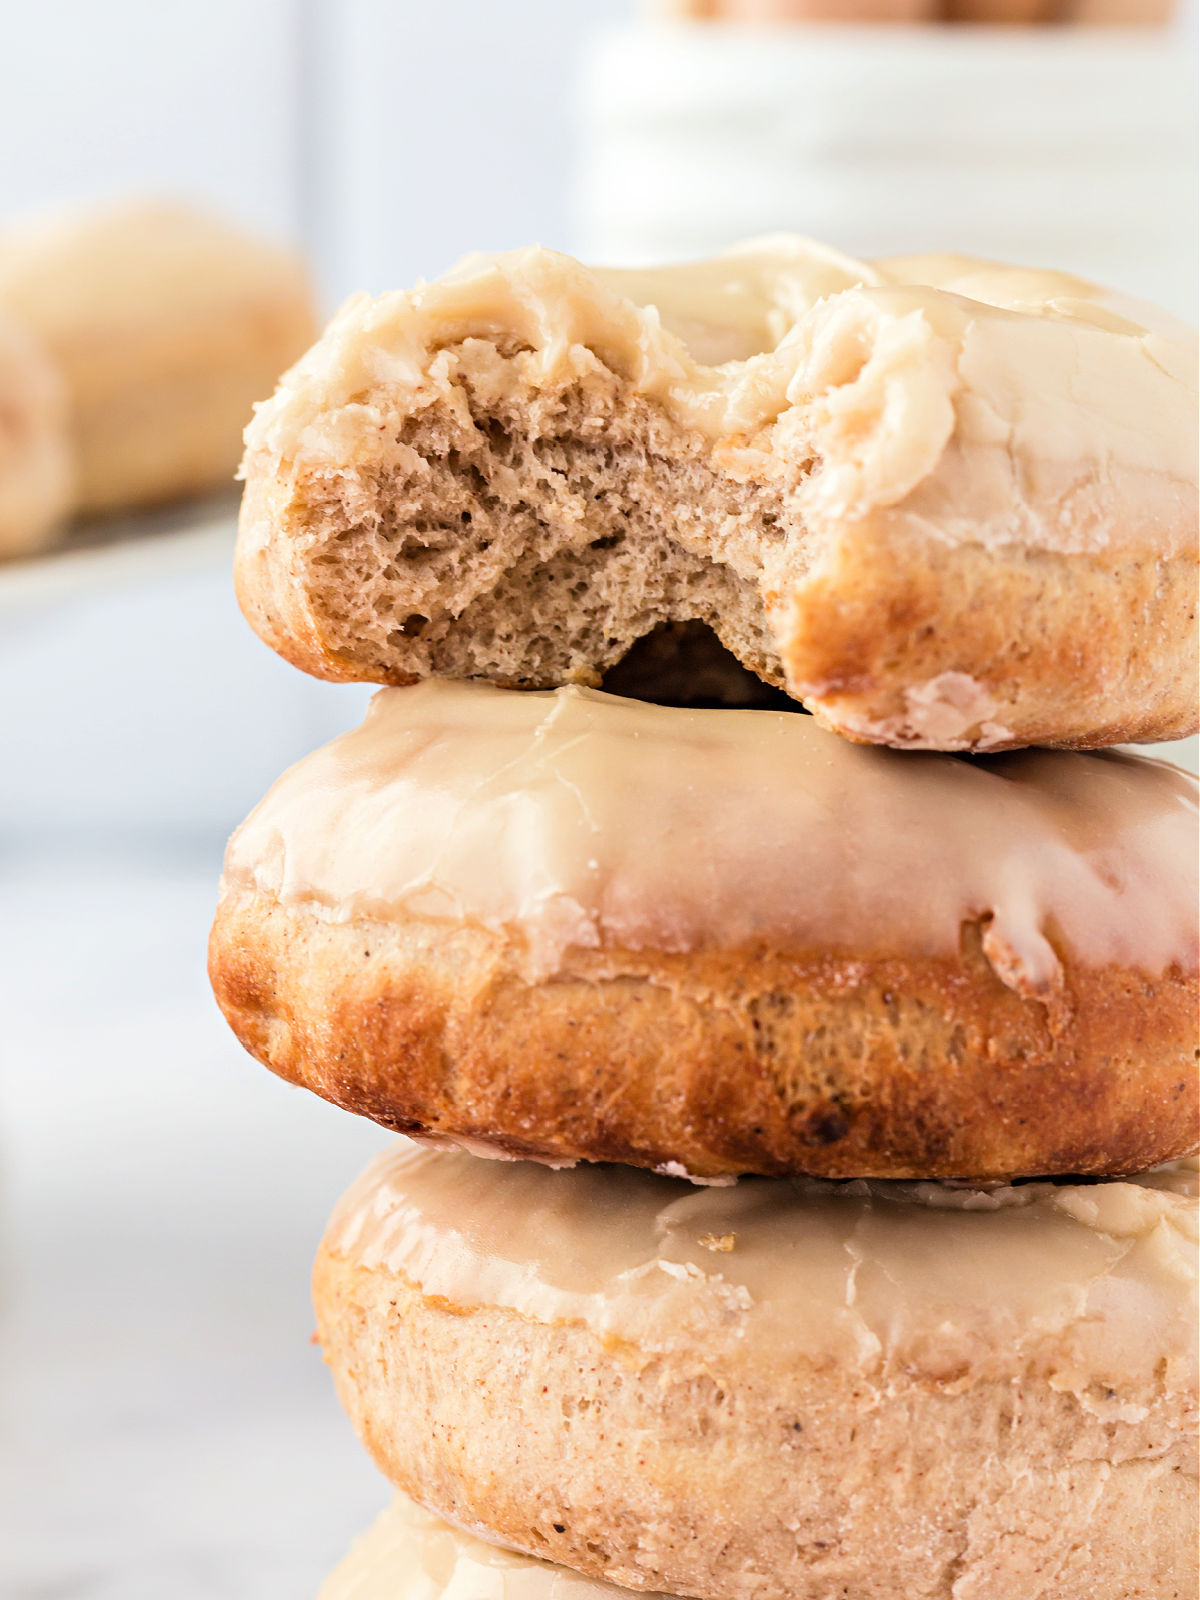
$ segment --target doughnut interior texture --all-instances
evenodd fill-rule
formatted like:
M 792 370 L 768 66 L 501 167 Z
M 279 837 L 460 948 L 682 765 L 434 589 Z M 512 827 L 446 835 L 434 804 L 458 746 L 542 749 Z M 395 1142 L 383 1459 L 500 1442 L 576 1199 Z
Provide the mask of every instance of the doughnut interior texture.
M 865 263 L 787 235 L 702 263 L 653 271 L 593 271 L 543 248 L 478 258 L 411 292 L 350 300 L 248 428 L 237 582 L 244 613 L 262 637 L 297 666 L 324 678 L 402 685 L 429 676 L 481 678 L 512 686 L 594 685 L 634 642 L 665 621 L 705 621 L 753 672 L 799 699 L 828 726 L 855 740 L 909 748 L 1094 747 L 1186 735 L 1196 729 L 1196 336 L 1166 316 L 1071 277 L 940 256 Z
M 627 1588 L 720 1600 L 1027 1600 L 1184 1600 L 1196 1586 L 1196 1179 L 1194 1163 L 1127 1181 L 1038 1183 L 998 1189 L 746 1179 L 729 1189 L 703 1189 L 621 1167 L 557 1172 L 400 1145 L 377 1159 L 339 1205 L 318 1255 L 314 1283 L 320 1340 L 343 1402 L 376 1462 L 396 1486 L 468 1533 Z M 479 1558 L 441 1545 L 441 1572 Z M 510 1593 L 508 1563 L 494 1590 L 476 1581 L 469 1593 Z M 514 1600 L 529 1580 L 512 1572 Z
M 365 722 L 287 772 L 230 842 L 209 954 L 214 993 L 241 1041 L 275 1072 L 395 1130 L 547 1162 L 617 1161 L 715 1180 L 742 1173 L 1000 1179 L 1043 1173 L 1133 1172 L 1197 1148 L 1197 781 L 1168 764 L 1125 753 L 1023 752 L 973 759 L 854 746 L 793 712 L 665 708 L 574 687 L 541 693 L 432 681 L 378 693 Z

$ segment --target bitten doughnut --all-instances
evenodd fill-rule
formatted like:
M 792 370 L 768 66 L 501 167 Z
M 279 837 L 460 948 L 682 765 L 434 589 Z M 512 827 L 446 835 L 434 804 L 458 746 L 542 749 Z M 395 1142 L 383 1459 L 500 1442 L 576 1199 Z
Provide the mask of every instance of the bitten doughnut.
M 748 668 L 802 700 L 826 725 L 855 740 L 914 748 L 991 750 L 1035 744 L 1083 747 L 1182 736 L 1196 729 L 1196 336 L 1167 317 L 1073 278 L 942 255 L 866 264 L 787 235 L 691 267 L 597 272 L 543 248 L 469 259 L 446 277 L 408 292 L 352 299 L 248 427 L 237 583 L 243 609 L 260 636 L 299 667 L 323 677 L 403 684 L 429 676 L 490 679 L 514 687 L 591 683 L 658 623 L 705 621 Z
M 209 955 L 214 993 L 243 1044 L 279 1074 L 397 1130 L 550 1162 L 619 1161 L 712 1179 L 742 1172 L 892 1177 L 974 1177 L 1134 1171 L 1197 1147 L 1197 781 L 1168 764 L 1124 753 L 1027 752 L 973 759 L 857 747 L 790 711 L 673 709 L 574 687 L 540 693 L 431 681 L 378 693 L 364 723 L 287 772 L 230 842 Z
M 292 254 L 183 206 L 145 201 L 11 227 L 0 233 L 0 309 L 28 327 L 47 348 L 65 375 L 71 406 L 73 442 L 78 462 L 75 509 L 86 515 L 179 498 L 231 482 L 239 458 L 240 437 L 253 405 L 312 339 L 318 325 L 304 268 Z
M 26 331 L 0 313 L 0 559 L 31 553 L 50 542 L 70 506 L 74 484 L 74 462 L 68 429 L 66 393 L 61 376 L 44 351 Z
M 752 1179 L 706 1191 L 623 1167 L 554 1172 L 530 1163 L 503 1165 L 403 1144 L 379 1157 L 336 1209 L 314 1275 L 319 1336 L 342 1400 L 377 1464 L 398 1487 L 466 1531 L 626 1587 L 718 1600 L 945 1600 L 1183 1600 L 1196 1590 L 1196 1179 L 1194 1164 L 1127 1181 L 1039 1183 L 1001 1189 Z

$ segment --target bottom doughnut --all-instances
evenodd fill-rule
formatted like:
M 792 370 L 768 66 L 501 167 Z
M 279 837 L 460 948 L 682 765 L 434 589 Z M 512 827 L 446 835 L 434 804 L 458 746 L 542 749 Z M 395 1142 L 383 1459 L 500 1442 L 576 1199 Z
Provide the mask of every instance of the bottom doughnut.
M 478 1600 L 620 1600 L 626 1592 L 603 1580 L 588 1578 L 557 1565 L 487 1544 L 427 1512 L 400 1493 L 389 1507 L 357 1541 L 322 1586 L 316 1600 Z
M 990 1190 L 940 1184 L 753 1179 L 709 1190 L 626 1168 L 589 1167 L 562 1172 L 400 1144 L 374 1162 L 338 1208 L 316 1261 L 315 1294 L 320 1339 L 341 1397 L 374 1460 L 394 1485 L 475 1535 L 625 1588 L 723 1600 L 1191 1600 L 1196 1592 L 1196 1174 L 1192 1162 L 1127 1181 L 1045 1181 Z

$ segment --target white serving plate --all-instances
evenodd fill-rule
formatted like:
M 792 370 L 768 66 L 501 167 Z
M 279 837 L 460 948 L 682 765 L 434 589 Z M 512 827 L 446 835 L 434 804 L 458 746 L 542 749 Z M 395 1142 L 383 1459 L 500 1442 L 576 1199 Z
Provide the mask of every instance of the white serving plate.
M 12 613 L 143 581 L 155 576 L 207 569 L 231 561 L 236 529 L 237 497 L 225 495 L 126 517 L 102 519 L 72 526 L 59 546 L 29 558 L 0 563 L 0 616 L 7 619 Z
M 0 567 L 0 842 L 45 838 L 47 834 L 201 836 L 227 833 L 289 763 L 359 719 L 369 690 L 321 684 L 287 665 L 257 640 L 236 609 L 231 573 L 237 507 L 227 500 L 129 520 L 122 535 L 95 542 L 95 530 L 80 530 L 60 553 Z

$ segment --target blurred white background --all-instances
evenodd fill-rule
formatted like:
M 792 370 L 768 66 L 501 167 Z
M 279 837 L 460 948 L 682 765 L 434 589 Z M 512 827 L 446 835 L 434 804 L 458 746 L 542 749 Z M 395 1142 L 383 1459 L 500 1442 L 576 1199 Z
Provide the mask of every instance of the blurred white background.
M 599 26 L 631 18 L 635 0 L 508 0 L 444 0 L 434 5 L 359 0 L 117 0 L 98 7 L 83 0 L 46 0 L 41 6 L 10 9 L 0 66 L 0 218 L 131 190 L 181 194 L 310 248 L 328 307 L 355 289 L 381 290 L 438 272 L 468 250 L 510 248 L 536 239 L 565 246 L 570 242 L 571 178 L 577 154 L 574 102 L 583 46 Z
M 360 716 L 363 692 L 313 683 L 274 658 L 239 619 L 228 579 L 229 518 L 189 538 L 0 568 L 0 1164 L 6 1244 L 0 1317 L 0 1592 L 14 1600 L 192 1600 L 311 1595 L 329 1563 L 386 1497 L 339 1413 L 309 1335 L 306 1270 L 325 1212 L 382 1134 L 274 1081 L 239 1053 L 206 994 L 204 945 L 224 836 L 288 762 Z M 615 257 L 713 248 L 746 229 L 792 226 L 854 249 L 911 250 L 913 217 L 927 218 L 923 247 L 971 245 L 955 228 L 990 227 L 996 251 L 1079 268 L 1110 261 L 1122 287 L 1190 299 L 1195 267 L 1194 140 L 1194 53 L 1194 8 L 1122 77 L 1105 64 L 1108 104 L 1088 97 L 1019 155 L 1045 206 L 1037 235 L 1002 126 L 972 164 L 941 162 L 986 128 L 957 77 L 903 94 L 929 67 L 918 37 L 832 41 L 807 100 L 797 40 L 667 38 L 634 23 L 633 0 L 107 0 L 49 0 L 6 10 L 0 81 L 0 217 L 146 190 L 193 199 L 308 251 L 326 310 L 353 288 L 383 289 L 437 272 L 465 251 L 540 242 Z M 1150 181 L 1154 232 L 1138 231 L 1107 185 L 1136 196 Z M 892 126 L 871 123 L 872 83 L 890 81 Z M 1004 99 L 1006 79 L 977 54 L 979 70 Z

